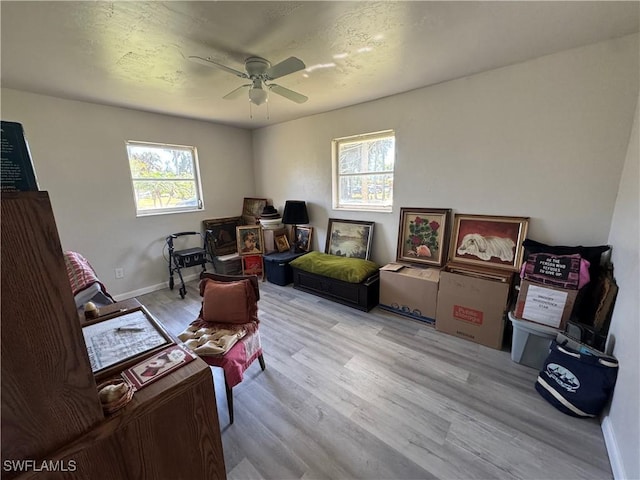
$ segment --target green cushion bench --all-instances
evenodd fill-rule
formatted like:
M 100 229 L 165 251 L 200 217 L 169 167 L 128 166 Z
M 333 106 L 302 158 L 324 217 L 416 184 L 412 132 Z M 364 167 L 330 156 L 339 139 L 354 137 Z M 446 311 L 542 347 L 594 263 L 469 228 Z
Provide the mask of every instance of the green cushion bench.
M 337 256 L 318 252 L 311 252 L 290 262 L 293 273 L 294 288 L 364 311 L 368 311 L 379 303 L 379 266 L 373 262 L 367 260 Z

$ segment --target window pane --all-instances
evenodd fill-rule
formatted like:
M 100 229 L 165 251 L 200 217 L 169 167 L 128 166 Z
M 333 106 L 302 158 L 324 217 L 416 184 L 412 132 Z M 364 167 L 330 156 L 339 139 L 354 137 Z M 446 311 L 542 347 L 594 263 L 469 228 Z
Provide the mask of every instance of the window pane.
M 392 137 L 381 138 L 356 142 L 340 142 L 338 147 L 339 151 L 339 175 L 346 174 L 376 172 L 389 171 L 393 171 L 394 166 L 395 146 L 395 139 Z
M 198 206 L 195 186 L 193 182 L 175 181 L 134 181 L 134 187 L 136 194 L 137 210 L 148 210 L 164 208 L 171 208 L 185 206 Z
M 202 209 L 200 186 L 197 174 L 197 160 L 194 147 L 176 147 L 168 145 L 141 144 L 131 142 L 127 146 L 137 212 L 146 214 L 167 211 L 190 211 Z
M 380 132 L 374 134 L 342 139 L 338 139 L 334 141 L 335 174 L 337 178 L 337 191 L 335 208 L 348 207 L 370 207 L 377 209 L 390 210 L 393 202 L 393 181 L 395 157 L 395 136 L 393 132 Z

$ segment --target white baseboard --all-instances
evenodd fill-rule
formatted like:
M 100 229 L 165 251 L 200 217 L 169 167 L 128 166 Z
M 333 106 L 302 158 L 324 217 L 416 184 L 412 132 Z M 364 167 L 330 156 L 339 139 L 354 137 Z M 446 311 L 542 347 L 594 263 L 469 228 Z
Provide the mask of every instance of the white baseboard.
M 139 289 L 133 291 L 127 292 L 113 296 L 116 301 L 120 301 L 150 293 L 161 289 L 168 288 L 169 282 L 167 281 L 162 283 L 149 286 Z M 182 275 L 185 283 L 199 278 L 200 273 L 194 273 L 196 274 Z M 176 291 L 180 288 L 179 279 L 175 283 L 174 288 Z
M 627 478 L 615 435 L 611 422 L 608 416 L 601 422 L 601 427 L 605 442 L 614 479 L 619 480 L 623 480 Z

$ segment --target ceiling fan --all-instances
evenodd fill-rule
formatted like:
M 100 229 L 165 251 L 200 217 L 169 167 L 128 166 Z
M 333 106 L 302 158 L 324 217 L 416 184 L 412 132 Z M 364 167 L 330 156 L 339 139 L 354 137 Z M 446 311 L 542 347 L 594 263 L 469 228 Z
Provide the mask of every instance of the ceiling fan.
M 261 105 L 267 100 L 268 94 L 265 88 L 288 99 L 300 104 L 309 100 L 306 96 L 276 84 L 268 82 L 296 72 L 306 68 L 305 64 L 299 59 L 295 57 L 290 57 L 283 61 L 272 66 L 270 62 L 260 57 L 250 57 L 245 60 L 245 67 L 246 73 L 221 64 L 210 58 L 204 58 L 196 56 L 189 56 L 190 61 L 211 67 L 218 68 L 252 82 L 240 86 L 223 97 L 225 99 L 236 99 L 247 87 L 250 102 L 256 105 Z

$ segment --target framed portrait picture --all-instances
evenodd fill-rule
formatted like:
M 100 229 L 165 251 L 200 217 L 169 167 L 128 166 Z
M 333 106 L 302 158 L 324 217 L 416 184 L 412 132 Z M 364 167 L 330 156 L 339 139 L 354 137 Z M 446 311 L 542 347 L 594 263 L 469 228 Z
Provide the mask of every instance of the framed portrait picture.
M 230 217 L 204 220 L 203 224 L 206 234 L 209 252 L 214 256 L 222 256 L 236 253 L 238 248 L 237 243 L 237 235 L 236 228 L 244 223 L 241 216 L 236 217 Z
M 264 281 L 264 272 L 263 255 L 246 255 L 242 257 L 242 275 L 255 275 L 259 277 Z
M 82 327 L 82 331 L 92 370 L 97 380 L 101 380 L 147 357 L 169 345 L 174 343 L 168 334 L 143 306 L 121 311 L 85 323 Z
M 396 260 L 400 262 L 410 262 L 410 263 L 440 267 L 446 263 L 449 243 L 451 209 L 405 208 L 401 208 L 400 215 L 398 242 Z
M 301 251 L 308 252 L 312 250 L 312 237 L 313 227 L 306 227 L 296 226 L 294 233 L 295 243 L 296 249 Z
M 261 255 L 265 253 L 263 231 L 261 226 L 252 225 L 248 226 L 241 226 L 236 228 L 237 246 L 237 250 L 240 255 L 252 255 L 259 254 Z
M 453 233 L 450 248 L 450 258 L 452 262 L 489 267 L 516 272 L 520 269 L 522 263 L 523 251 L 522 243 L 526 237 L 529 219 L 528 217 L 511 217 L 455 214 L 453 225 Z
M 275 235 L 275 242 L 278 252 L 282 253 L 283 252 L 287 251 L 291 248 L 290 247 L 286 234 Z
M 370 260 L 374 222 L 347 220 L 330 218 L 328 224 L 325 253 L 340 256 L 358 258 Z

